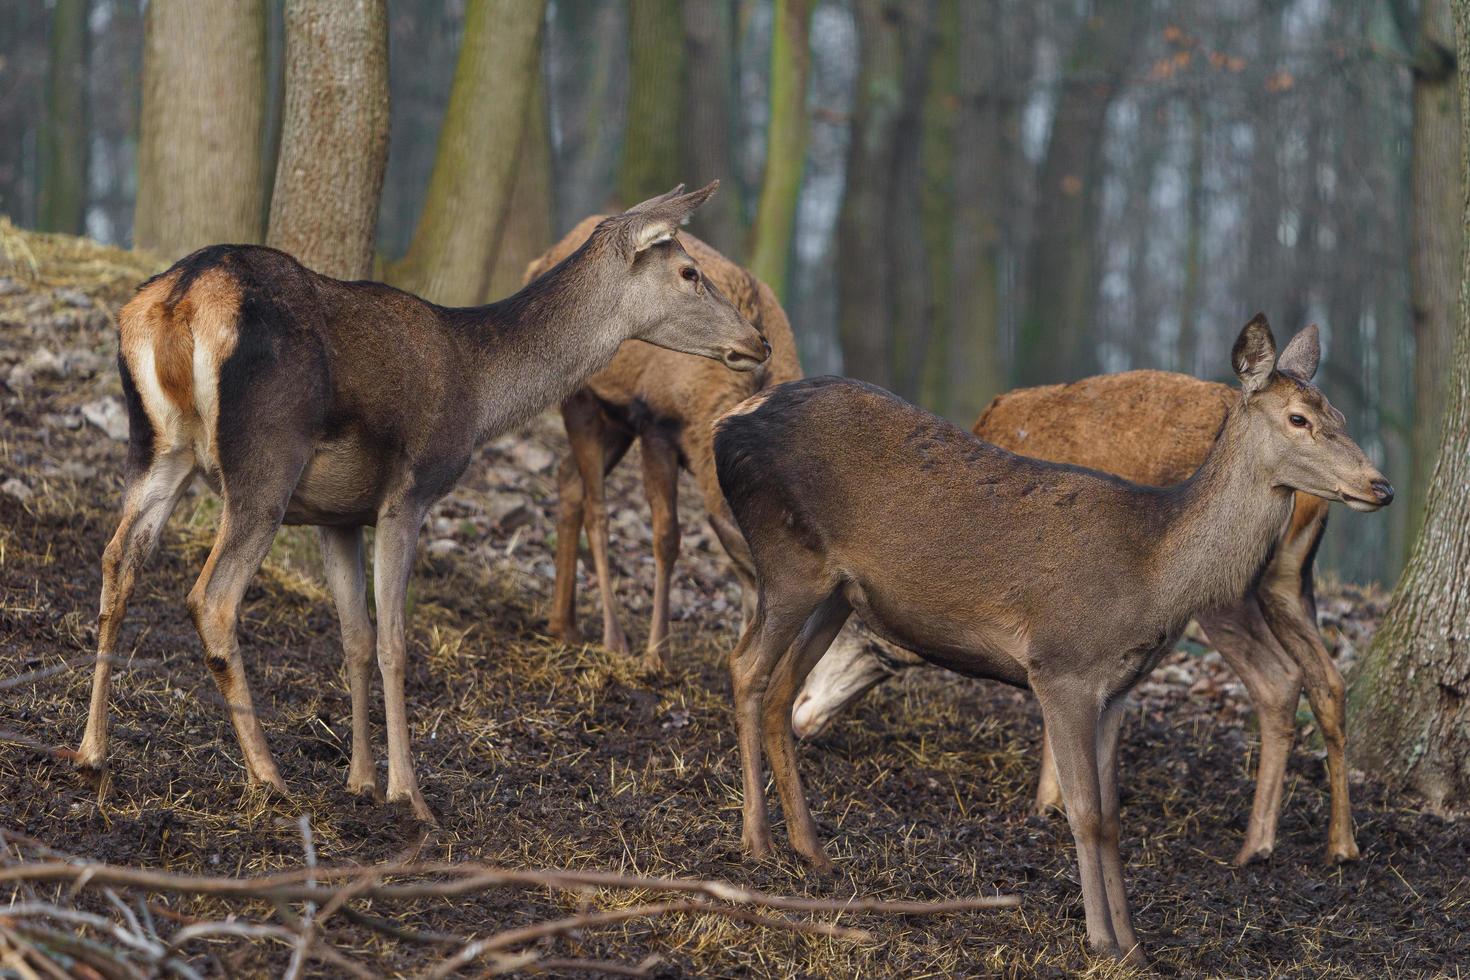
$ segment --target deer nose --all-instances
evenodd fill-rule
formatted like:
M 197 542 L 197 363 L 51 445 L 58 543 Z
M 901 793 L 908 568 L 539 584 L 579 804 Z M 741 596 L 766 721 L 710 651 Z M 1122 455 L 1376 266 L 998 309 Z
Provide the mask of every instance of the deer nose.
M 1371 481 L 1370 487 L 1374 494 L 1376 502 L 1381 506 L 1385 506 L 1391 503 L 1395 495 L 1394 487 L 1386 480 L 1382 479 Z
M 768 339 L 763 336 L 761 338 L 765 354 L 769 358 L 772 353 L 772 347 Z

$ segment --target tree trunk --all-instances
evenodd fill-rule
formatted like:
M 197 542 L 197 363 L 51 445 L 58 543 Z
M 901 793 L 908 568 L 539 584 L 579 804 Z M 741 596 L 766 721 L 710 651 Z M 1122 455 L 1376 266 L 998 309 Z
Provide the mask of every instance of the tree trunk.
M 50 14 L 48 46 L 50 54 L 46 82 L 46 116 L 40 137 L 38 225 L 41 230 L 79 234 L 84 230 L 86 205 L 89 150 L 87 83 L 89 52 L 88 0 L 58 0 Z
M 687 156 L 687 174 L 680 178 L 697 187 L 717 177 L 723 181 L 720 191 L 695 213 L 690 230 L 737 263 L 744 252 L 746 231 L 741 186 L 734 178 L 736 171 L 733 147 L 736 136 L 735 42 L 734 5 L 718 0 L 685 0 L 682 6 L 685 50 L 685 88 L 680 126 Z
M 1410 266 L 1415 345 L 1415 405 L 1412 442 L 1412 471 L 1404 503 L 1410 508 L 1410 532 L 1418 530 L 1440 439 L 1439 426 L 1453 344 L 1457 280 L 1462 242 L 1458 218 L 1460 188 L 1457 176 L 1460 149 L 1457 100 L 1458 76 L 1454 54 L 1453 24 L 1448 0 L 1423 0 L 1418 44 L 1413 67 L 1413 122 L 1411 180 L 1412 195 Z
M 1061 83 L 1054 120 L 1037 183 L 1037 210 L 1026 272 L 1027 298 L 1017 337 L 1016 372 L 1019 384 L 1032 385 L 1095 374 L 1098 366 L 1093 343 L 1094 271 L 1094 234 L 1101 200 L 1102 152 L 1107 111 L 1117 91 L 1135 39 L 1133 5 L 1120 0 L 1101 0 L 1079 30 Z
M 387 156 L 389 111 L 386 0 L 364 0 L 346 5 L 335 0 L 291 0 L 286 9 L 285 102 L 280 156 L 270 211 L 269 244 L 287 251 L 318 272 L 345 280 L 367 278 L 372 272 L 377 215 Z
M 629 77 L 628 104 L 617 190 L 621 205 L 629 206 L 667 191 L 684 179 L 682 115 L 685 70 L 682 20 L 678 0 L 629 0 Z
M 263 0 L 151 0 L 146 11 L 142 105 L 134 244 L 172 260 L 210 243 L 259 243 L 262 236 L 262 129 L 265 79 L 265 6 Z
M 935 38 L 932 28 L 933 0 L 905 0 L 896 7 L 900 18 L 904 65 L 890 208 L 886 233 L 892 270 L 889 323 L 891 337 L 893 390 L 908 400 L 917 400 L 920 377 L 934 319 L 928 251 L 923 220 L 925 163 L 923 157 L 924 111 Z
M 1470 556 L 1470 452 L 1465 451 L 1470 439 L 1470 252 L 1459 257 L 1459 306 L 1454 332 L 1454 352 L 1445 384 L 1438 457 L 1426 498 L 1424 524 L 1385 617 L 1354 680 L 1352 694 L 1355 734 L 1352 749 L 1354 764 L 1423 797 L 1432 810 L 1463 809 L 1470 801 L 1470 576 L 1465 575 Z M 1460 118 L 1459 209 L 1462 236 L 1470 220 L 1470 112 Z M 1460 64 L 1470 63 L 1470 0 L 1453 0 L 1455 35 Z M 1461 105 L 1470 105 L 1470 72 L 1458 76 Z
M 892 315 L 894 269 L 892 259 L 893 243 L 888 240 L 904 98 L 904 40 L 902 32 L 903 8 L 891 0 L 857 0 L 855 7 L 859 46 L 859 68 L 838 234 L 839 325 L 846 374 L 889 388 L 893 387 Z
M 942 410 L 953 420 L 968 427 L 992 398 L 1004 389 L 1005 377 L 1002 360 L 999 281 L 1001 242 L 997 215 L 1005 163 L 1001 100 L 997 96 L 1003 73 L 997 69 L 999 4 L 959 0 L 959 50 L 956 82 L 959 102 L 955 141 L 953 236 L 950 277 L 951 330 L 946 367 L 950 396 Z
M 482 300 L 491 301 L 508 296 L 521 288 L 523 275 L 528 264 L 543 253 L 553 243 L 551 167 L 551 150 L 544 82 L 538 78 L 522 134 L 511 204 L 495 248 L 487 292 Z
M 813 0 L 775 0 L 770 79 L 770 109 L 765 167 L 750 248 L 750 269 L 781 298 L 785 300 L 795 218 L 804 167 L 807 132 L 806 92 L 810 64 L 809 33 Z
M 407 254 L 389 272 L 393 283 L 438 303 L 458 305 L 476 304 L 487 291 L 491 256 L 509 206 L 521 133 L 538 69 L 545 0 L 471 0 L 467 6 L 461 48 L 423 209 Z

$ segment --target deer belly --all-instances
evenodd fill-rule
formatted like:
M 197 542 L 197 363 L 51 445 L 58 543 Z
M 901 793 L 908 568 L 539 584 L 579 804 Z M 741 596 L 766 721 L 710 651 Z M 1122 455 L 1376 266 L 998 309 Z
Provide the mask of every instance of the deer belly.
M 376 456 L 350 439 L 321 445 L 305 468 L 288 505 L 285 523 L 292 524 L 346 525 L 375 524 L 383 486 L 383 467 Z

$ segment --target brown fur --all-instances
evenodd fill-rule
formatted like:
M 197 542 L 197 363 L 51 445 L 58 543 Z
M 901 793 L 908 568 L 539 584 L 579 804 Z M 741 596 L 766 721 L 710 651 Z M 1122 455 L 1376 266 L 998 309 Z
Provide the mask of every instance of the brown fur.
M 1266 567 L 1292 512 L 1293 490 L 1307 491 L 1369 511 L 1392 501 L 1392 489 L 1345 431 L 1343 418 L 1309 382 L 1320 357 L 1316 330 L 1309 327 L 1279 353 L 1263 316 L 1243 328 L 1231 356 L 1242 387 L 1205 459 L 1190 478 L 1168 489 L 1143 486 L 1092 470 L 1019 456 L 977 439 L 875 387 L 844 379 L 814 379 L 780 386 L 753 411 L 729 415 L 717 423 L 715 449 L 720 480 L 758 569 L 759 606 L 729 661 L 742 766 L 744 843 L 758 857 L 772 850 L 761 757 L 769 760 L 794 850 L 815 865 L 828 867 L 797 771 L 791 731 L 793 701 L 806 676 L 854 610 L 876 633 L 940 666 L 1033 689 L 1042 708 L 1078 855 L 1088 936 L 1093 948 L 1142 960 L 1123 884 L 1116 764 L 1121 710 L 1129 692 L 1173 645 L 1190 617 L 1238 601 Z
M 1304 681 L 1313 704 L 1326 706 L 1319 721 L 1327 747 L 1333 794 L 1327 857 L 1335 862 L 1357 857 L 1345 771 L 1345 734 L 1337 721 L 1345 716 L 1342 679 L 1318 635 L 1308 609 L 1311 549 L 1327 518 L 1328 503 L 1316 495 L 1297 493 L 1292 515 L 1266 573 L 1245 600 L 1199 616 L 1207 633 L 1245 683 L 1262 721 L 1262 745 L 1255 803 L 1237 864 L 1268 857 L 1274 847 L 1286 758 L 1294 735 L 1296 705 Z M 998 396 L 982 413 L 973 430 L 977 436 L 1003 448 L 1039 459 L 1088 467 L 1146 485 L 1169 486 L 1187 479 L 1206 457 L 1238 393 L 1228 386 L 1169 372 L 1133 371 L 1084 379 L 1075 383 L 1022 389 Z M 841 710 L 899 669 L 924 662 L 915 653 L 890 647 L 875 653 L 875 643 L 838 645 L 815 667 L 795 705 L 798 733 L 808 737 L 824 728 Z M 1045 753 L 1036 796 L 1037 811 L 1060 807 L 1060 794 L 1050 753 Z M 1279 592 L 1280 602 L 1266 601 Z
M 735 374 L 710 361 L 632 341 L 624 344 L 610 364 L 567 402 L 563 414 L 572 451 L 561 472 L 562 535 L 578 536 L 578 518 L 583 516 L 604 600 L 604 644 L 627 650 L 607 579 L 607 532 L 599 468 L 610 469 L 630 439 L 641 439 L 646 467 L 655 467 L 644 482 L 661 534 L 656 534 L 656 554 L 664 581 L 669 551 L 677 551 L 677 527 L 662 517 L 673 510 L 674 487 L 646 457 L 666 449 L 694 476 L 706 507 L 742 578 L 749 584 L 743 546 L 728 536 L 736 533 L 715 472 L 710 422 L 759 390 L 803 376 L 790 324 L 774 293 L 754 275 L 696 237 L 682 232 L 678 239 L 706 276 L 765 337 L 772 350 L 768 361 L 754 372 Z M 558 550 L 556 599 L 551 630 L 570 642 L 575 640 L 575 552 L 569 548 Z M 580 247 L 603 217 L 587 217 L 525 270 L 528 283 Z M 658 666 L 666 654 L 667 587 L 656 588 L 654 624 L 649 640 L 649 665 Z

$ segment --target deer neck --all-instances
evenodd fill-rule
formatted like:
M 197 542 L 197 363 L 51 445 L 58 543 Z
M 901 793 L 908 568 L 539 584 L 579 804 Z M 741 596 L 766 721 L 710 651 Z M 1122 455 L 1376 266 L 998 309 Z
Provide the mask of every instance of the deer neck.
M 1250 420 L 1241 404 L 1231 409 L 1218 439 L 1194 476 L 1167 492 L 1171 504 L 1160 541 L 1158 596 L 1187 617 L 1197 611 L 1239 600 L 1246 593 L 1268 559 L 1291 511 L 1292 490 L 1274 483 L 1264 464 L 1251 450 Z
M 510 297 L 487 306 L 450 312 L 463 318 L 474 368 L 474 390 L 465 394 L 477 408 L 479 439 L 491 439 L 569 396 L 611 361 L 622 341 L 632 335 L 636 327 L 620 308 L 618 291 L 604 286 L 572 260 L 566 261 Z

